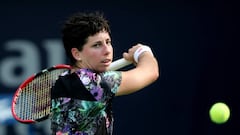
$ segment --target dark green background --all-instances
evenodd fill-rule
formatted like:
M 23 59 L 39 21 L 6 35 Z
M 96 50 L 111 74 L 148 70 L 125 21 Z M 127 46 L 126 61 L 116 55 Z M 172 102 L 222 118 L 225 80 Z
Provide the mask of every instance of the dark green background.
M 154 1 L 150 0 L 132 1 L 90 1 L 82 1 L 70 0 L 66 1 L 51 0 L 47 1 L 17 1 L 0 2 L 0 29 L 1 33 L 0 40 L 0 44 L 4 41 L 14 38 L 22 38 L 32 40 L 39 43 L 42 38 L 60 38 L 60 23 L 67 17 L 73 13 L 79 11 L 103 11 L 111 23 L 113 43 L 115 48 L 115 57 L 121 57 L 121 53 L 133 45 L 138 42 L 144 43 L 150 45 L 159 62 L 161 70 L 161 77 L 153 84 L 138 92 L 131 95 L 116 98 L 114 102 L 115 126 L 114 135 L 224 135 L 238 135 L 240 123 L 239 84 L 240 67 L 239 62 L 240 55 L 239 50 L 239 19 L 238 8 L 236 4 L 230 1 L 219 0 L 199 1 L 166 0 Z M 228 122 L 222 125 L 217 125 L 211 122 L 208 116 L 208 111 L 211 105 L 217 101 L 222 101 L 228 104 L 231 110 L 231 116 Z M 14 92 L 15 88 L 7 88 L 0 84 L 2 93 Z M 1 52 L 0 58 L 7 57 L 7 53 Z

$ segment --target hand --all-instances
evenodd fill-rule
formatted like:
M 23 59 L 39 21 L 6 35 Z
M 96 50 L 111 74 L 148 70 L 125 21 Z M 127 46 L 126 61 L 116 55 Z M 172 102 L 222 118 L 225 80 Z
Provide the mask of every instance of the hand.
M 139 43 L 136 45 L 135 45 L 128 49 L 128 52 L 124 52 L 123 54 L 123 58 L 125 58 L 127 60 L 133 62 L 136 66 L 136 61 L 135 61 L 133 56 L 134 56 L 135 51 L 140 47 L 144 45 Z

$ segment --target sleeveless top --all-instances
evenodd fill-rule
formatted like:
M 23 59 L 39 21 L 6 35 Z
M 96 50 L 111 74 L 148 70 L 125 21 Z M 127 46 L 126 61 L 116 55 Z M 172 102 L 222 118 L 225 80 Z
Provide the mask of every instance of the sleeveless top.
M 121 72 L 115 71 L 107 71 L 103 73 L 95 73 L 94 71 L 87 69 L 80 69 L 73 73 L 65 73 L 61 75 L 52 88 L 51 93 L 51 112 L 50 116 L 51 120 L 51 129 L 53 135 L 112 135 L 113 129 L 112 101 L 118 89 L 121 82 Z

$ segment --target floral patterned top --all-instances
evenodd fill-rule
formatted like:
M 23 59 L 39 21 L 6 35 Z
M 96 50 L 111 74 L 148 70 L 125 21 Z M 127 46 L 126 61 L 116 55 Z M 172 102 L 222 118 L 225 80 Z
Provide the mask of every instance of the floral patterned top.
M 121 73 L 117 71 L 109 71 L 102 73 L 96 73 L 91 70 L 87 69 L 79 69 L 74 73 L 61 75 L 53 87 L 51 91 L 51 127 L 53 135 L 112 135 L 113 127 L 112 105 L 112 100 L 119 87 L 121 80 Z

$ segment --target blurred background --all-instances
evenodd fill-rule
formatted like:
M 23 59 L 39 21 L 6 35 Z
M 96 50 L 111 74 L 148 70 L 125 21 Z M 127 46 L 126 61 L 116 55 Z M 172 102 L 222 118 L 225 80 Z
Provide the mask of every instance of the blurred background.
M 35 1 L 26 0 L 10 1 L 0 1 L 0 33 L 1 31 L 0 41 L 0 135 L 50 135 L 50 126 L 48 120 L 36 124 L 28 125 L 19 123 L 13 119 L 10 109 L 12 97 L 18 86 L 30 75 L 52 65 L 62 63 L 67 63 L 61 40 L 61 27 L 64 20 L 70 15 L 76 12 L 83 11 L 99 11 L 103 12 L 110 23 L 112 32 L 112 39 L 115 50 L 114 59 L 122 57 L 122 53 L 136 43 L 140 42 L 151 46 L 154 53 L 158 59 L 161 71 L 161 77 L 153 84 L 136 93 L 127 96 L 117 97 L 114 102 L 114 112 L 115 120 L 114 135 L 218 135 L 239 135 L 240 118 L 239 89 L 240 74 L 239 57 L 240 59 L 239 46 L 239 16 L 238 12 L 239 8 L 236 4 L 228 0 L 195 0 L 162 0 L 156 1 L 150 0 L 126 1 L 97 1 L 93 0 L 85 1 L 76 0 L 66 1 L 53 0 L 47 1 Z M 231 112 L 231 116 L 227 123 L 219 125 L 212 123 L 209 118 L 208 111 L 212 104 L 221 101 L 229 105 Z

